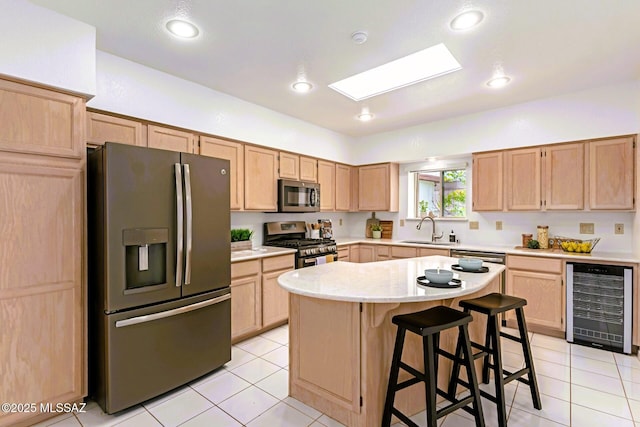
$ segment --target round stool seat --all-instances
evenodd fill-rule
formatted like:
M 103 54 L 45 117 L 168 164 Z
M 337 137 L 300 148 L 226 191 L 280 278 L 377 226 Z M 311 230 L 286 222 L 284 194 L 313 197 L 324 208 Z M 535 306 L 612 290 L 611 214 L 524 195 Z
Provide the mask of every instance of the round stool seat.
M 397 325 L 404 327 L 412 332 L 422 336 L 430 335 L 450 328 L 467 324 L 473 319 L 470 314 L 444 306 L 438 306 L 418 312 L 401 315 L 397 315 L 392 318 L 392 322 Z
M 527 302 L 525 299 L 498 293 L 492 293 L 482 297 L 460 301 L 459 305 L 464 308 L 476 311 L 490 316 L 494 316 L 497 314 L 523 307 Z

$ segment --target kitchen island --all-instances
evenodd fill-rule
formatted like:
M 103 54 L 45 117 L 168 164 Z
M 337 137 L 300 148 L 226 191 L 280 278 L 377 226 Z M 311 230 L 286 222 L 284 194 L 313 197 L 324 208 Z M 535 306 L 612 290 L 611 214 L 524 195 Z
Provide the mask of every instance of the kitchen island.
M 290 352 L 289 383 L 291 396 L 349 426 L 380 426 L 396 328 L 390 321 L 394 315 L 419 311 L 438 305 L 442 305 L 458 308 L 459 299 L 478 297 L 499 290 L 503 265 L 484 263 L 490 270 L 485 273 L 453 272 L 462 282 L 461 287 L 445 289 L 422 286 L 415 281 L 428 268 L 450 269 L 459 260 L 449 257 L 432 256 L 364 264 L 339 262 L 291 271 L 280 276 L 277 282 L 290 293 Z M 404 413 L 413 414 L 425 409 L 424 385 L 418 384 L 398 392 L 395 405 Z M 402 360 L 422 371 L 422 341 L 416 334 L 407 334 Z M 441 333 L 441 347 L 451 352 L 455 349 L 456 329 Z M 470 323 L 469 332 L 473 340 L 484 341 L 484 319 Z M 443 389 L 447 383 L 451 363 L 441 357 L 438 382 Z

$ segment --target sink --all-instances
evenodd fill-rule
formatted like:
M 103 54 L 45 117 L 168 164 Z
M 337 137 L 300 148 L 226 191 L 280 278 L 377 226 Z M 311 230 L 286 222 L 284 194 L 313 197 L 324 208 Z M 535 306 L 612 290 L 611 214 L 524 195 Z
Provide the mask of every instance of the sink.
M 449 242 L 434 242 L 423 240 L 404 240 L 406 241 L 402 241 L 402 243 L 415 244 L 431 245 L 444 246 L 451 246 L 455 245 L 455 243 Z

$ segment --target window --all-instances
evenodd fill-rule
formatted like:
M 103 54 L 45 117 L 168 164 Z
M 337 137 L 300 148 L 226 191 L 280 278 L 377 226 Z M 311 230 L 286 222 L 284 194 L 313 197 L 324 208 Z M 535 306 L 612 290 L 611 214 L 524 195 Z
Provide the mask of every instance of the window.
M 414 177 L 408 181 L 412 184 L 414 197 L 413 204 L 413 213 L 417 219 L 424 216 L 431 211 L 435 217 L 446 218 L 466 218 L 466 169 L 462 168 L 441 170 L 423 170 L 409 173 Z

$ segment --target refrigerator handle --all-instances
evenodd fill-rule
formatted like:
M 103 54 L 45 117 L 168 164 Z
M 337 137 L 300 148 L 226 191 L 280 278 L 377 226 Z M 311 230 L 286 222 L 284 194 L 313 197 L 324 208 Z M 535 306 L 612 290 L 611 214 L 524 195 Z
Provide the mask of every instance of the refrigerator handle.
M 190 174 L 190 168 L 189 164 L 183 164 L 184 171 L 185 193 L 186 230 L 186 251 L 185 274 L 184 284 L 189 286 L 191 278 L 191 269 L 192 247 L 192 227 L 193 222 L 192 201 L 191 183 Z
M 174 163 L 176 187 L 176 207 L 177 219 L 176 264 L 176 277 L 175 286 L 180 287 L 182 283 L 182 275 L 183 267 L 182 269 L 183 251 L 183 202 L 182 179 L 182 167 L 180 163 Z

